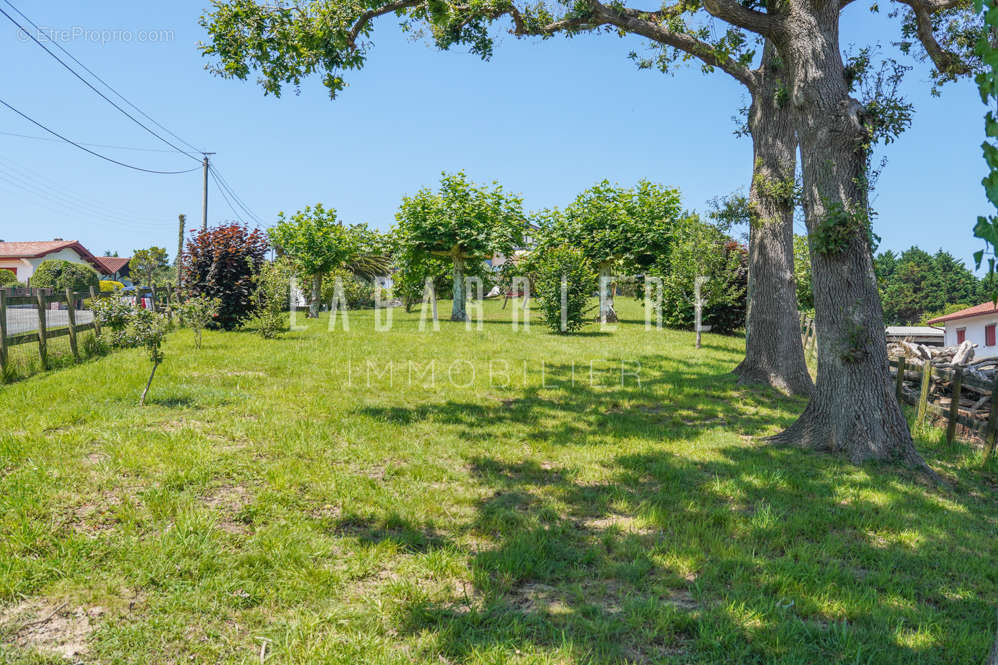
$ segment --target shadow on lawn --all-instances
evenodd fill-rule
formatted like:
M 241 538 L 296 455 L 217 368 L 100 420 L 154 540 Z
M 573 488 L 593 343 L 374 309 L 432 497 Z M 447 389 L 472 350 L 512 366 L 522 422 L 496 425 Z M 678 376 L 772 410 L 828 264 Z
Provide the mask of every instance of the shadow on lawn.
M 777 413 L 788 406 L 803 408 L 803 400 L 785 397 L 771 390 L 738 386 L 735 377 L 726 371 L 727 366 L 709 361 L 702 364 L 684 365 L 663 356 L 643 356 L 620 365 L 611 360 L 592 375 L 589 365 L 553 364 L 544 366 L 542 385 L 530 385 L 520 390 L 517 397 L 495 397 L 495 404 L 483 404 L 480 397 L 474 401 L 447 400 L 441 403 L 426 403 L 415 407 L 373 406 L 359 408 L 358 413 L 376 420 L 405 425 L 426 421 L 456 428 L 462 439 L 477 440 L 490 437 L 493 427 L 505 425 L 520 428 L 529 440 L 542 440 L 563 445 L 586 444 L 593 437 L 625 438 L 634 437 L 659 441 L 689 437 L 693 429 L 722 426 L 746 436 L 756 436 L 776 425 L 788 426 L 792 419 L 784 412 Z M 633 375 L 640 372 L 640 380 Z
M 403 632 L 434 631 L 443 655 L 456 660 L 497 650 L 568 647 L 575 662 L 848 663 L 978 663 L 990 646 L 995 597 L 966 591 L 998 577 L 993 558 L 978 550 L 995 528 L 979 504 L 970 511 L 940 507 L 942 496 L 899 480 L 891 469 L 867 468 L 865 473 L 831 458 L 796 450 L 761 447 L 723 449 L 719 461 L 697 462 L 664 452 L 621 456 L 608 462 L 613 479 L 600 485 L 577 482 L 571 470 L 484 457 L 472 460 L 473 475 L 493 493 L 479 504 L 470 530 L 495 545 L 470 554 L 476 600 L 450 603 L 414 602 L 404 607 L 398 629 Z M 862 498 L 865 492 L 881 493 L 887 486 L 890 499 Z
M 395 615 L 399 633 L 433 632 L 435 648 L 452 661 L 489 656 L 498 663 L 515 651 L 558 650 L 573 662 L 702 663 L 978 663 L 992 642 L 998 563 L 996 502 L 992 484 L 977 470 L 955 471 L 958 490 L 927 488 L 896 468 L 872 465 L 859 469 L 834 456 L 769 446 L 762 444 L 713 448 L 705 460 L 660 450 L 618 456 L 605 460 L 606 482 L 584 483 L 572 468 L 487 455 L 469 460 L 473 476 L 486 492 L 465 530 L 490 544 L 469 552 L 475 597 L 450 601 L 406 600 Z M 425 420 L 456 429 L 465 438 L 482 439 L 499 422 L 521 429 L 527 438 L 568 445 L 598 438 L 691 439 L 699 427 L 718 424 L 745 436 L 788 424 L 793 416 L 777 407 L 796 404 L 767 391 L 748 391 L 735 385 L 734 377 L 709 375 L 713 367 L 675 368 L 658 359 L 659 373 L 641 388 L 624 386 L 605 391 L 586 386 L 525 390 L 522 398 L 489 405 L 452 401 L 409 409 L 363 409 L 368 416 L 408 424 Z

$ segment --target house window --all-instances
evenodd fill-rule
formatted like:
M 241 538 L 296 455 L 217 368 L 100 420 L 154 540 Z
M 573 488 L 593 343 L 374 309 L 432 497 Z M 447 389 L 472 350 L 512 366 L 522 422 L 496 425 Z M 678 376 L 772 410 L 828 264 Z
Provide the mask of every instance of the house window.
M 996 324 L 990 324 L 985 327 L 985 346 L 991 347 L 996 345 Z
M 965 341 L 966 337 L 966 328 L 957 328 L 956 331 L 956 340 L 957 344 L 961 344 Z

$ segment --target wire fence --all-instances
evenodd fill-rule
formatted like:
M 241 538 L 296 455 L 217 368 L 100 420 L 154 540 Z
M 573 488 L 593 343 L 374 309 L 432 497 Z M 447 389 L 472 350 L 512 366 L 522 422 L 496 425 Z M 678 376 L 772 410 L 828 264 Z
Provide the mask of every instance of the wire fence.
M 99 321 L 95 318 L 92 305 L 99 300 L 110 297 L 132 299 L 137 306 L 170 312 L 169 304 L 173 297 L 172 288 L 160 289 L 152 287 L 135 289 L 128 292 L 100 292 L 93 288 L 85 292 L 73 292 L 69 290 L 59 293 L 51 289 L 32 289 L 22 288 L 0 289 L 0 380 L 7 381 L 45 370 L 76 363 L 101 352 L 101 346 L 97 340 L 101 332 Z

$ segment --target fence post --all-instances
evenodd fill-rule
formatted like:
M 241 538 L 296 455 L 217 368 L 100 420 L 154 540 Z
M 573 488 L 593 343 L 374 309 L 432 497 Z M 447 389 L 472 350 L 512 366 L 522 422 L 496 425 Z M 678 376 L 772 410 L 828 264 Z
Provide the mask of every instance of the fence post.
M 36 296 L 37 310 L 39 322 L 38 332 L 39 348 L 39 354 L 42 370 L 48 370 L 47 353 L 47 337 L 46 314 L 46 306 L 45 297 L 42 293 L 42 290 L 38 289 L 35 295 Z
M 955 438 L 957 422 L 959 415 L 959 409 L 962 387 L 963 373 L 963 369 L 958 367 L 954 369 L 954 374 L 952 388 L 952 399 L 950 407 L 949 418 L 946 437 L 948 444 L 952 444 Z
M 916 422 L 920 427 L 924 422 L 926 415 L 929 389 L 931 381 L 932 368 L 930 360 L 926 359 L 923 365 L 923 369 L 920 394 L 917 410 L 917 415 Z
M 906 356 L 901 356 L 897 361 L 896 392 L 896 394 L 899 404 L 903 404 L 903 392 L 904 388 L 903 384 L 906 367 Z
M 7 295 L 5 289 L 0 289 L 0 381 L 5 378 L 8 365 L 8 357 L 7 338 L 8 334 L 7 321 Z
M 80 362 L 80 358 L 78 349 L 76 323 L 76 311 L 74 295 L 70 288 L 65 288 L 65 294 L 66 302 L 68 307 L 67 312 L 69 335 L 69 340 L 72 353 L 76 362 Z
M 100 323 L 96 315 L 92 311 L 94 331 L 96 336 L 101 336 L 101 330 Z M 92 285 L 90 288 L 91 304 L 91 310 L 93 310 L 94 305 L 97 303 L 98 297 L 97 293 L 94 287 Z
M 985 458 L 986 463 L 995 451 L 996 442 L 998 442 L 998 372 L 996 374 L 992 389 L 990 412 L 988 427 L 987 429 L 990 442 Z

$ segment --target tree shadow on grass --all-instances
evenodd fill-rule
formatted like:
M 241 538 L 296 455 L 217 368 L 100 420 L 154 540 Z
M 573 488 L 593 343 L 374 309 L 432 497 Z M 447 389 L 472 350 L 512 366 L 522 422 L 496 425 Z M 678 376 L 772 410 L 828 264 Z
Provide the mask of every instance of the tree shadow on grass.
M 794 663 L 837 662 L 916 663 L 979 663 L 994 636 L 993 607 L 998 602 L 994 496 L 956 495 L 906 481 L 892 468 L 852 466 L 835 458 L 798 450 L 761 447 L 721 447 L 707 460 L 692 459 L 661 451 L 619 456 L 604 463 L 608 481 L 583 482 L 574 469 L 484 456 L 471 460 L 472 475 L 487 491 L 466 529 L 490 544 L 469 553 L 475 599 L 408 600 L 397 614 L 400 633 L 432 632 L 441 655 L 456 662 L 488 654 L 498 663 L 515 653 L 558 652 L 559 662 Z M 981 473 L 967 470 L 960 479 L 969 487 L 986 485 Z
M 384 518 L 372 516 L 347 515 L 335 520 L 331 529 L 336 535 L 355 538 L 361 543 L 369 545 L 377 545 L 387 542 L 393 543 L 405 551 L 424 553 L 445 547 L 450 542 L 431 525 L 418 526 L 397 514 L 392 514 Z

